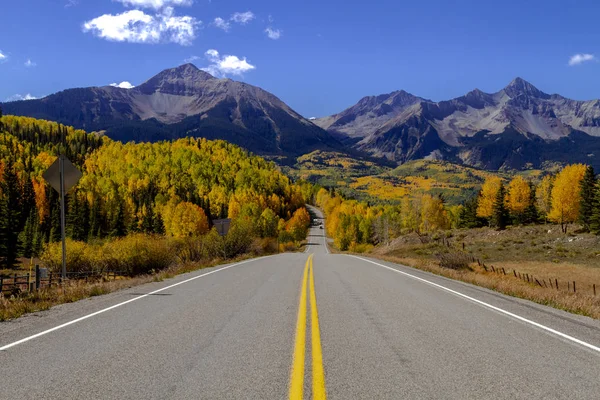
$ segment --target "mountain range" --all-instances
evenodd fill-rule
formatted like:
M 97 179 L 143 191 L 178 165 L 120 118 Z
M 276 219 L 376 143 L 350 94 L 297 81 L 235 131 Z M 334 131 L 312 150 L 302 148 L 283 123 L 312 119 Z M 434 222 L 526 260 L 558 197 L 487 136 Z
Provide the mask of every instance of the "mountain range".
M 522 169 L 556 162 L 563 163 L 582 162 L 600 168 L 600 101 L 575 101 L 556 94 L 546 94 L 519 77 L 497 93 L 486 93 L 477 89 L 452 100 L 436 102 L 410 94 L 402 90 L 382 95 L 365 97 L 353 106 L 337 114 L 308 121 L 271 93 L 243 82 L 217 78 L 191 64 L 165 70 L 135 88 L 128 89 L 110 86 L 68 89 L 41 99 L 2 103 L 4 114 L 21 115 L 50 120 L 90 131 L 102 132 L 115 140 L 128 141 L 157 141 L 189 136 L 223 139 L 246 148 L 256 153 L 284 160 L 319 150 L 334 150 L 356 155 L 363 154 L 400 164 L 413 159 L 440 159 L 486 169 Z
M 129 89 L 110 86 L 70 89 L 36 100 L 10 102 L 1 104 L 5 114 L 21 115 L 55 121 L 89 131 L 101 131 L 115 140 L 128 141 L 157 141 L 189 136 L 223 139 L 263 155 L 297 156 L 318 149 L 339 149 L 342 145 L 325 131 L 303 117 L 275 96 L 255 86 L 228 79 L 218 79 L 189 63 L 178 67 L 165 70 L 135 88 Z
M 516 78 L 505 88 L 495 93 L 486 93 L 476 89 L 463 96 L 448 101 L 434 102 L 403 91 L 398 91 L 378 96 L 364 97 L 355 105 L 335 115 L 317 119 L 313 122 L 357 149 L 401 163 L 414 159 L 427 158 L 447 160 L 488 169 L 514 168 L 519 169 L 529 166 L 540 166 L 546 162 L 581 162 L 596 164 L 595 157 L 600 157 L 600 101 L 575 101 L 556 94 L 548 95 L 521 78 Z

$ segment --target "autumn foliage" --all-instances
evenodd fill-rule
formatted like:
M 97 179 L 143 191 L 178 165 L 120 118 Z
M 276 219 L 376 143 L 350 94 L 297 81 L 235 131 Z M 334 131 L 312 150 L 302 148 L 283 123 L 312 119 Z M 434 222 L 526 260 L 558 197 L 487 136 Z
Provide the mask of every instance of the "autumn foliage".
M 304 207 L 305 195 L 300 186 L 292 183 L 273 163 L 226 142 L 190 138 L 154 143 L 124 143 L 113 141 L 99 134 L 83 132 L 51 122 L 21 117 L 3 116 L 0 137 L 0 205 L 3 219 L 12 222 L 0 237 L 0 261 L 9 259 L 4 266 L 12 265 L 19 256 L 29 257 L 40 254 L 47 245 L 60 240 L 59 196 L 41 176 L 62 151 L 82 171 L 83 176 L 76 187 L 67 194 L 67 235 L 76 242 L 83 242 L 112 240 L 134 234 L 159 235 L 176 238 L 199 237 L 210 233 L 213 220 L 231 217 L 233 230 L 250 238 L 277 238 L 283 230 L 294 243 L 304 240 L 311 219 Z M 236 246 L 224 244 L 226 254 L 233 252 Z M 2 238 L 10 238 L 13 244 L 8 246 Z

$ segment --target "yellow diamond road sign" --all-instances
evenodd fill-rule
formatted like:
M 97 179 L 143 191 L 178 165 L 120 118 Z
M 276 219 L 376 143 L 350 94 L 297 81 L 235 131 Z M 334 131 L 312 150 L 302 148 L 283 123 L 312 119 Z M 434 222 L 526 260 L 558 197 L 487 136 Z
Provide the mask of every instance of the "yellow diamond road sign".
M 63 159 L 64 169 L 64 188 L 66 194 L 72 187 L 76 185 L 79 180 L 82 176 L 82 174 L 66 157 Z M 60 158 L 59 157 L 48 169 L 43 175 L 43 178 L 56 190 L 60 193 L 61 192 L 60 185 Z

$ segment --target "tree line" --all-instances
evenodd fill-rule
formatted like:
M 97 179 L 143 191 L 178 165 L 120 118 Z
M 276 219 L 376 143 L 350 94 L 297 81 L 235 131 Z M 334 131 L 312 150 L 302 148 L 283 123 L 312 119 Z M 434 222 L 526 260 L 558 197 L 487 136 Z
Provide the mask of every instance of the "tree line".
M 460 205 L 447 205 L 443 195 L 418 194 L 405 196 L 395 205 L 376 205 L 345 198 L 331 189 L 315 187 L 313 191 L 313 202 L 324 210 L 327 218 L 326 223 L 327 232 L 334 240 L 337 247 L 342 250 L 360 250 L 368 246 L 387 242 L 391 239 L 408 233 L 429 234 L 434 232 L 456 228 L 475 228 L 488 226 L 501 230 L 510 225 L 538 224 L 552 222 L 560 225 L 563 232 L 567 233 L 569 225 L 579 223 L 584 231 L 600 234 L 600 185 L 592 167 L 581 164 L 567 165 L 556 174 L 547 174 L 536 182 L 527 180 L 519 174 L 507 182 L 496 176 L 491 176 L 486 179 L 477 195 Z
M 83 176 L 78 185 L 66 195 L 66 233 L 69 238 L 82 242 L 103 241 L 135 234 L 163 235 L 180 238 L 208 234 L 213 220 L 223 218 L 249 222 L 244 225 L 252 227 L 250 234 L 257 237 L 280 237 L 282 241 L 303 240 L 311 220 L 304 208 L 305 194 L 300 186 L 291 182 L 273 163 L 226 142 L 190 138 L 154 143 L 120 143 L 96 133 L 88 133 L 51 122 L 22 117 L 0 116 L 0 268 L 12 268 L 20 257 L 32 257 L 40 254 L 47 245 L 60 240 L 60 211 L 58 194 L 41 176 L 62 152 L 82 171 Z

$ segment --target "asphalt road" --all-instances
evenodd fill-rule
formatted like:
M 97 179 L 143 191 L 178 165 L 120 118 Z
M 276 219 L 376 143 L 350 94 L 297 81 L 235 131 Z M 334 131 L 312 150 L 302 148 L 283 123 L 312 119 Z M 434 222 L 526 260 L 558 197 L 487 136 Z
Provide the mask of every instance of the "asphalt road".
M 343 255 L 328 254 L 322 229 L 314 228 L 310 234 L 307 252 L 277 255 L 186 274 L 165 282 L 149 284 L 55 308 L 0 325 L 0 399 L 276 399 L 299 398 L 366 399 L 600 399 L 600 322 L 390 263 Z

